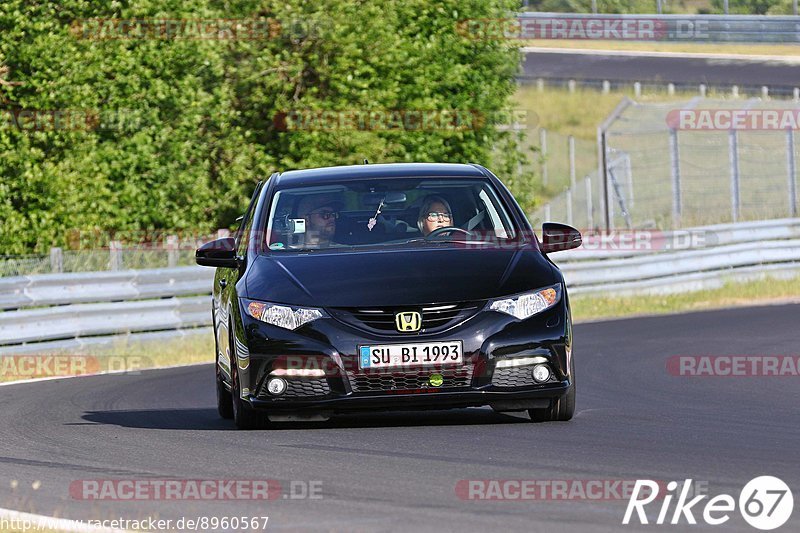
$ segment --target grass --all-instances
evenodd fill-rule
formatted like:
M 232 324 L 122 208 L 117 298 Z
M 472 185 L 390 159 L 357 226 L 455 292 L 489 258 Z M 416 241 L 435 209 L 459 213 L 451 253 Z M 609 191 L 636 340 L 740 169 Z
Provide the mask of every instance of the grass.
M 545 87 L 541 91 L 534 85 L 521 85 L 513 97 L 513 104 L 516 108 L 527 112 L 526 137 L 523 147 L 528 153 L 538 181 L 543 175 L 543 159 L 539 151 L 541 128 L 547 129 L 547 166 L 548 178 L 546 186 L 536 188 L 540 202 L 546 202 L 569 187 L 569 169 L 568 136 L 574 136 L 576 140 L 576 179 L 580 180 L 597 169 L 596 131 L 598 127 L 622 100 L 626 96 L 633 98 L 633 89 L 626 91 L 617 90 L 604 94 L 597 90 L 577 88 L 573 93 L 564 88 Z M 645 93 L 635 99 L 640 102 L 684 101 L 689 99 L 688 94 L 676 92 L 674 96 L 663 93 Z
M 533 120 L 528 120 L 528 137 L 538 143 L 538 136 L 535 132 L 535 128 L 544 128 L 551 132 L 567 135 L 572 135 L 580 139 L 593 141 L 596 137 L 596 129 L 618 104 L 625 94 L 620 92 L 602 94 L 598 91 L 578 89 L 573 93 L 563 89 L 546 88 L 542 91 L 531 85 L 521 85 L 514 97 L 514 105 L 519 108 L 535 114 Z
M 581 50 L 645 51 L 708 54 L 731 54 L 754 55 L 789 56 L 800 56 L 800 45 L 794 44 L 758 44 L 736 43 L 687 43 L 643 41 L 601 41 L 579 40 L 551 40 L 539 39 L 524 41 L 524 46 L 551 48 L 565 48 Z
M 147 341 L 119 341 L 110 346 L 89 346 L 81 349 L 55 350 L 33 354 L 34 359 L 43 356 L 74 356 L 54 359 L 59 363 L 46 363 L 43 367 L 36 369 L 30 366 L 33 359 L 28 359 L 24 356 L 10 356 L 6 358 L 0 358 L 0 382 L 15 381 L 40 377 L 124 370 L 134 372 L 147 368 L 155 368 L 196 363 L 213 363 L 215 350 L 212 333 L 189 335 L 171 340 Z M 55 364 L 62 365 L 56 368 Z

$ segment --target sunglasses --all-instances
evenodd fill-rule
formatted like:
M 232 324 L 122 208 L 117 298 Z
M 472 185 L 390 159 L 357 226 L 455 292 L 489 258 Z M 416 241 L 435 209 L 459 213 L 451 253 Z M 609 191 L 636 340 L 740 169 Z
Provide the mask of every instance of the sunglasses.
M 314 215 L 318 216 L 324 220 L 328 220 L 332 218 L 336 220 L 339 216 L 339 213 L 334 211 L 328 210 L 329 211 L 313 212 L 309 212 L 309 215 Z
M 447 213 L 429 212 L 427 215 L 427 219 L 432 222 L 434 222 L 441 218 L 442 220 L 447 221 L 451 220 L 452 216 L 451 213 Z

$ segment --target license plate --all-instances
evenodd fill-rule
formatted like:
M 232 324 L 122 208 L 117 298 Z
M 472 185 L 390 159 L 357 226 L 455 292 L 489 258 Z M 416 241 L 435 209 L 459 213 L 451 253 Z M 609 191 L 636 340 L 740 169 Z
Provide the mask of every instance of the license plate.
M 359 346 L 359 366 L 363 369 L 415 366 L 449 365 L 463 363 L 463 352 L 462 341 L 447 341 L 443 342 Z

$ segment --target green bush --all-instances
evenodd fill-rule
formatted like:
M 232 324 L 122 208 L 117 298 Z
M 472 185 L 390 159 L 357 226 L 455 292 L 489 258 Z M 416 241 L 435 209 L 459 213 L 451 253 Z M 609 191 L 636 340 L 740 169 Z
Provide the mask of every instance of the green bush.
M 517 139 L 487 124 L 459 131 L 282 131 L 275 118 L 290 110 L 456 110 L 491 117 L 508 108 L 520 57 L 512 43 L 466 38 L 454 30 L 459 19 L 508 17 L 518 5 L 510 0 L 393 0 L 373 3 L 345 0 L 324 2 L 239 0 L 221 4 L 210 0 L 133 0 L 112 2 L 102 9 L 89 0 L 5 0 L 0 5 L 0 193 L 0 254 L 18 254 L 66 245 L 74 231 L 111 232 L 209 230 L 230 225 L 243 208 L 255 183 L 274 171 L 325 165 L 355 163 L 366 157 L 373 162 L 415 161 L 478 162 L 492 166 L 503 177 L 519 181 Z M 91 39 L 104 27 L 97 19 L 245 19 L 270 23 L 269 39 L 187 39 L 183 38 Z M 89 117 L 88 127 L 20 129 L 19 110 L 44 112 L 59 110 L 70 116 Z

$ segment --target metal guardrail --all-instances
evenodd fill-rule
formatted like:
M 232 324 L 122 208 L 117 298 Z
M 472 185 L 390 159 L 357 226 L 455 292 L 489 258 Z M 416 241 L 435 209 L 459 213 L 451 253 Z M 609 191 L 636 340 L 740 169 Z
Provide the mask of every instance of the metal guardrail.
M 581 248 L 559 253 L 551 257 L 557 264 L 641 256 L 662 257 L 663 253 L 685 251 L 691 249 L 708 249 L 736 244 L 786 240 L 791 239 L 800 239 L 800 219 L 788 218 L 754 222 L 711 225 L 671 231 L 647 230 L 629 230 L 613 231 L 605 235 L 593 236 L 584 232 L 584 244 Z M 645 243 L 647 246 L 626 245 L 622 243 L 637 242 Z
M 800 43 L 800 17 L 792 16 L 724 15 L 692 15 L 592 14 L 525 12 L 518 14 L 519 28 L 513 27 L 516 38 L 531 39 L 635 40 L 644 41 L 768 43 Z M 505 31 L 510 31 L 507 25 Z
M 211 303 L 207 295 L 185 298 L 175 298 L 91 304 L 77 304 L 11 312 L 0 314 L 0 344 L 16 344 L 49 340 L 161 330 L 172 330 L 210 325 L 211 318 Z
M 92 345 L 121 334 L 136 336 L 184 335 L 194 330 L 207 334 L 211 319 L 209 295 L 214 270 L 198 267 L 173 268 L 136 271 L 34 275 L 0 280 L 0 336 L 0 353 L 30 353 L 36 349 L 49 350 Z M 749 223 L 729 224 L 696 228 L 686 231 L 715 237 L 706 241 L 707 247 L 644 253 L 640 250 L 575 250 L 552 255 L 562 271 L 572 294 L 610 293 L 614 295 L 627 294 L 684 292 L 721 286 L 726 280 L 744 281 L 768 276 L 787 277 L 800 275 L 800 218 Z
M 139 300 L 150 298 L 160 298 L 208 293 L 214 274 L 212 269 L 194 266 L 159 269 L 93 272 L 66 274 L 46 274 L 0 278 L 0 309 L 17 309 L 25 307 L 39 307 L 66 304 Z
M 687 249 L 655 250 L 635 249 L 634 245 L 627 250 L 613 249 L 591 250 L 578 249 L 553 255 L 552 258 L 562 271 L 572 294 L 599 294 L 607 292 L 617 295 L 679 293 L 720 287 L 727 281 L 749 281 L 766 277 L 792 277 L 800 275 L 800 219 L 782 219 L 756 222 L 714 225 L 673 232 L 654 232 L 661 242 L 668 242 L 676 236 L 704 236 L 702 246 Z
M 143 332 L 170 331 L 207 326 L 211 323 L 209 295 L 214 273 L 212 269 L 193 266 L 160 269 L 64 274 L 48 274 L 0 278 L 0 335 L 0 353 L 10 352 L 10 346 L 31 343 L 52 349 L 75 344 L 75 339 Z

